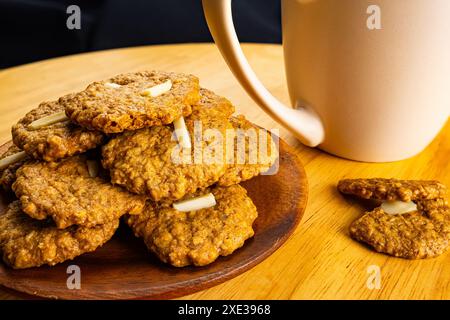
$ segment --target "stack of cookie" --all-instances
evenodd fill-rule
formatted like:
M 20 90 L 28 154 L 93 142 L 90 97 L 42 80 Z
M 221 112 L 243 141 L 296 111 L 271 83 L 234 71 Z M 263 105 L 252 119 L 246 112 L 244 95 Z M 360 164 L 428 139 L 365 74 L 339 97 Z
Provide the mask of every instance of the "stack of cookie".
M 252 225 L 257 216 L 256 208 L 240 183 L 268 170 L 277 160 L 278 151 L 271 136 L 241 116 L 232 116 L 235 108 L 228 100 L 200 87 L 198 78 L 190 75 L 154 71 L 120 75 L 107 80 L 92 83 L 84 91 L 64 96 L 53 102 L 44 102 L 24 116 L 12 129 L 13 145 L 0 158 L 0 182 L 5 190 L 13 191 L 16 198 L 0 216 L 0 249 L 7 264 L 15 268 L 28 268 L 45 264 L 52 265 L 74 258 L 83 253 L 93 251 L 113 237 L 122 215 L 137 237 L 143 238 L 147 247 L 163 261 L 178 266 L 209 264 L 222 255 L 229 255 L 254 234 Z M 256 146 L 250 143 L 249 131 L 268 140 L 259 139 Z M 242 135 L 245 143 L 242 149 L 236 142 Z M 257 160 L 249 161 L 253 154 L 257 154 Z

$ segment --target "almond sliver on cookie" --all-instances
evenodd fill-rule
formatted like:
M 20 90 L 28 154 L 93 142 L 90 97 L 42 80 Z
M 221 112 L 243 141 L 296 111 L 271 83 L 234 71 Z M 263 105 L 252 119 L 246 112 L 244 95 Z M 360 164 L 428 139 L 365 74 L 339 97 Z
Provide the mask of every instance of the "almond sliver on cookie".
M 409 202 L 395 201 L 386 201 L 381 204 L 381 207 L 383 210 L 385 212 L 392 215 L 401 214 L 417 211 L 417 206 L 414 202 L 410 201 Z
M 17 162 L 25 158 L 26 157 L 26 153 L 23 151 L 16 153 L 6 157 L 0 160 L 0 170 L 5 168 L 12 164 Z
M 196 198 L 181 201 L 179 202 L 173 203 L 173 208 L 177 210 L 178 211 L 185 212 L 194 211 L 207 208 L 212 207 L 216 205 L 216 201 L 214 196 L 211 192 L 207 194 Z
M 111 88 L 116 89 L 121 87 L 121 85 L 116 83 L 108 82 L 104 84 L 106 85 L 104 86 Z
M 86 161 L 87 165 L 89 174 L 92 178 L 94 178 L 98 176 L 99 169 L 99 165 L 97 161 L 93 160 L 88 160 Z
M 37 129 L 43 127 L 48 126 L 52 124 L 64 121 L 69 120 L 65 113 L 65 111 L 60 111 L 62 112 L 55 113 L 51 115 L 44 117 L 34 121 L 27 126 L 31 129 Z
M 156 97 L 164 93 L 168 92 L 172 88 L 172 84 L 171 80 L 167 80 L 167 81 L 149 88 L 143 90 L 141 94 L 147 96 Z
M 186 148 L 191 148 L 191 142 L 188 130 L 187 129 L 184 119 L 184 117 L 181 117 L 174 121 L 174 123 L 175 133 L 178 141 L 181 147 Z

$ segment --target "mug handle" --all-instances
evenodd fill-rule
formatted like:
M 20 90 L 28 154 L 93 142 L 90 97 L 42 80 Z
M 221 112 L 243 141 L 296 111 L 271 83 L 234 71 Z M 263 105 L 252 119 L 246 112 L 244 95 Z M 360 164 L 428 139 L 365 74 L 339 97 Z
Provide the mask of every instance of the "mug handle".
M 246 91 L 257 104 L 274 119 L 283 125 L 290 131 L 304 144 L 313 148 L 323 142 L 324 136 L 324 129 L 321 121 L 316 113 L 312 110 L 308 108 L 304 108 L 294 109 L 284 105 L 269 92 L 258 79 L 245 57 L 238 40 L 233 23 L 231 7 L 231 0 L 202 0 L 203 9 L 209 29 L 216 44 L 226 62 L 235 76 Z

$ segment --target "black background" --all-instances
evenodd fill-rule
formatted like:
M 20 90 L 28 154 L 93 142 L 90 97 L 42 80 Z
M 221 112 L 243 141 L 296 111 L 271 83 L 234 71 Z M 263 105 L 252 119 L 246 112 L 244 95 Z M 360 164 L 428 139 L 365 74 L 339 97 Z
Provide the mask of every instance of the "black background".
M 32 0 L 0 0 L 0 68 L 8 67 L 53 57 L 89 51 L 141 45 L 192 42 L 207 42 L 212 41 L 204 18 L 200 0 Z M 238 36 L 242 42 L 281 43 L 280 0 L 233 0 L 233 14 Z M 69 30 L 66 26 L 66 21 L 69 16 L 65 11 L 70 4 L 77 4 L 81 10 L 81 30 Z

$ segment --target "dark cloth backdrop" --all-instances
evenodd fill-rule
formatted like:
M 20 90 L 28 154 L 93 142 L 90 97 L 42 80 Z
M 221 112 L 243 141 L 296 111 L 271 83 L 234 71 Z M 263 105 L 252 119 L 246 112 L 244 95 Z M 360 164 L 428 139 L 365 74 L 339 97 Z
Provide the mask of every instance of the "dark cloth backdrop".
M 140 45 L 191 42 L 205 42 L 212 41 L 204 18 L 200 0 L 33 0 L 0 0 L 0 68 L 8 67 L 53 57 L 89 51 Z M 248 42 L 281 43 L 280 0 L 233 0 L 233 13 L 238 35 L 241 41 Z M 81 10 L 81 30 L 69 30 L 66 26 L 66 21 L 69 16 L 65 11 L 70 4 L 77 4 Z

